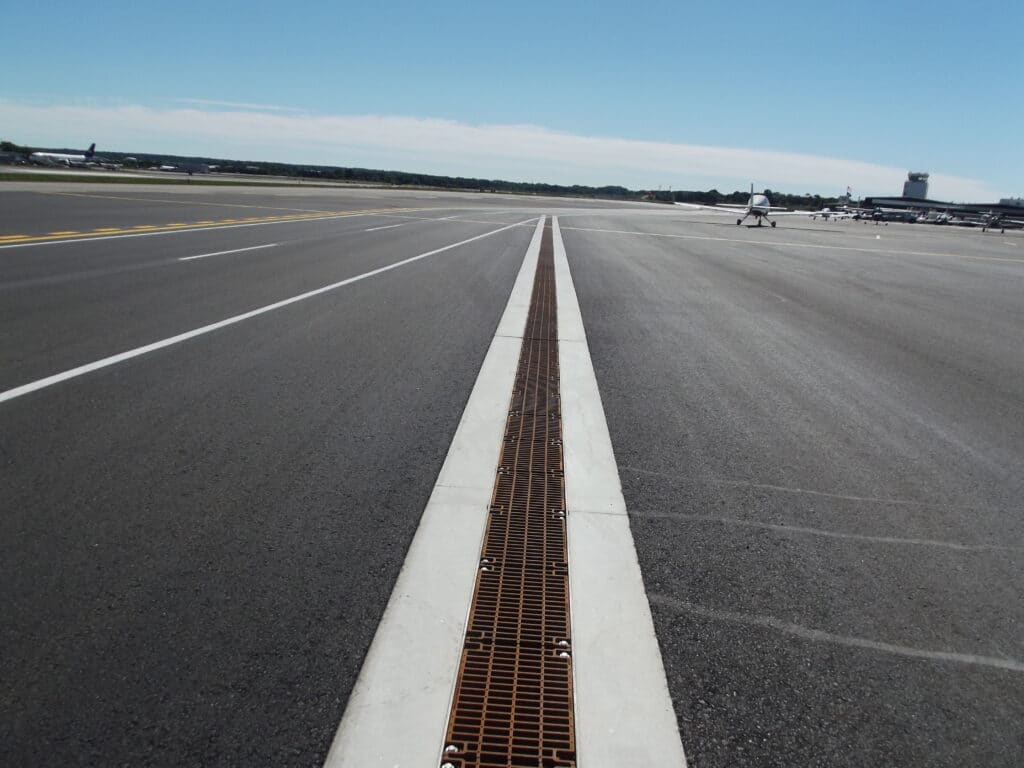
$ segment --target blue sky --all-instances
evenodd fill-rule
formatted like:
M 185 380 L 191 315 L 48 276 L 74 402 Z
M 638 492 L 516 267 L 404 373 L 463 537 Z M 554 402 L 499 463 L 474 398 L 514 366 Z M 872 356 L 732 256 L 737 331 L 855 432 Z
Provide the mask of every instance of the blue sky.
M 1024 159 L 1019 138 L 1024 109 L 1018 82 L 1024 63 L 1024 4 L 943 2 L 841 3 L 534 2 L 326 3 L 113 2 L 16 4 L 4 12 L 5 39 L 0 52 L 0 137 L 31 145 L 81 147 L 94 140 L 104 149 L 377 167 L 534 181 L 681 188 L 745 188 L 749 182 L 791 192 L 837 193 L 852 185 L 856 194 L 897 194 L 908 169 L 933 172 L 932 194 L 955 199 L 1024 195 Z

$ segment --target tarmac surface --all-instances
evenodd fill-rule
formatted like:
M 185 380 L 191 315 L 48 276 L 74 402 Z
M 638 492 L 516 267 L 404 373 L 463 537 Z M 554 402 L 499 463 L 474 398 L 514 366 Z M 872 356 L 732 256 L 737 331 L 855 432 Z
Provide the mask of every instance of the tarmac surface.
M 0 449 L 5 503 L 0 522 L 0 763 L 7 765 L 321 765 L 518 271 L 538 214 L 559 215 L 685 751 L 692 766 L 1024 764 L 1024 488 L 1024 236 L 914 225 L 781 220 L 776 229 L 734 226 L 734 217 L 648 206 L 488 195 L 378 190 L 234 189 L 17 183 L 0 186 L 0 238 L 0 279 L 0 392 L 464 241 L 457 247 L 0 403 Z

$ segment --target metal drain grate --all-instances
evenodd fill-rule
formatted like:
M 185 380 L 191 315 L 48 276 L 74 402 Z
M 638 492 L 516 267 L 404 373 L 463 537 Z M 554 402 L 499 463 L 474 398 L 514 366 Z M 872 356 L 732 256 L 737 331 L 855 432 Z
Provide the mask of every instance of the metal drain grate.
M 565 768 L 576 765 L 568 579 L 555 291 L 551 224 L 543 233 L 533 290 L 464 645 L 441 762 L 443 768 Z

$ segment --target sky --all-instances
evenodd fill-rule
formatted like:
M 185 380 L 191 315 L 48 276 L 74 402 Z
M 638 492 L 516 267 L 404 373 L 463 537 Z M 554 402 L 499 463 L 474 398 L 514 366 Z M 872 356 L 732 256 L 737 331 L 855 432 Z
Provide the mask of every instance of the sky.
M 566 2 L 320 2 L 121 2 L 87 4 L 43 1 L 6 8 L 0 63 L 0 138 L 36 147 L 138 152 L 358 167 L 560 184 L 620 185 L 636 189 L 774 189 L 793 194 L 899 195 L 908 170 L 931 172 L 930 197 L 975 203 L 1024 194 L 1024 159 L 1019 75 L 1024 69 L 1024 2 L 903 2 L 816 3 Z

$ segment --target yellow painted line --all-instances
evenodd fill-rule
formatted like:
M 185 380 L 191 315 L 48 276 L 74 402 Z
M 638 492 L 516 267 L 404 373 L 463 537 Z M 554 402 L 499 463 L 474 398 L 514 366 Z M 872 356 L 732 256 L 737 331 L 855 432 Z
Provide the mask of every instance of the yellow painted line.
M 195 206 L 225 207 L 267 209 L 271 210 L 308 212 L 308 209 L 299 209 L 276 206 L 270 206 L 233 203 L 226 203 L 190 200 L 163 199 L 140 196 L 136 197 L 116 195 L 106 195 L 69 192 L 60 192 L 48 190 L 36 190 L 37 194 L 53 195 L 100 199 L 124 200 L 135 202 L 160 203 Z M 312 211 L 316 213 L 325 214 L 331 212 L 325 211 Z
M 382 208 L 331 212 L 309 213 L 241 219 L 226 219 L 218 221 L 207 220 L 193 223 L 173 223 L 158 225 L 134 225 L 131 229 L 108 228 L 98 228 L 89 232 L 67 231 L 52 232 L 45 235 L 16 235 L 0 236 L 0 244 L 12 244 L 16 239 L 18 244 L 55 241 L 67 238 L 78 240 L 87 238 L 116 237 L 120 234 L 130 235 L 169 232 L 188 228 L 195 229 L 217 228 L 223 226 L 245 226 L 263 223 L 316 220 L 380 214 L 394 214 L 426 210 L 422 208 Z

